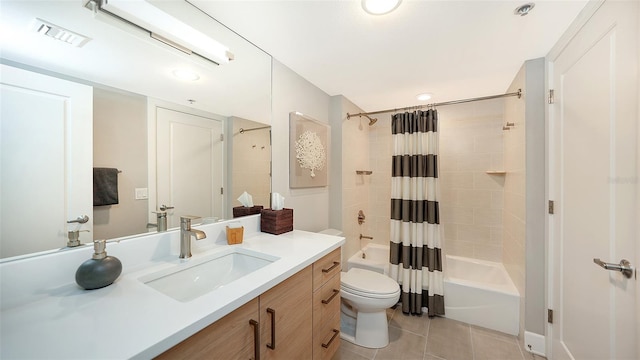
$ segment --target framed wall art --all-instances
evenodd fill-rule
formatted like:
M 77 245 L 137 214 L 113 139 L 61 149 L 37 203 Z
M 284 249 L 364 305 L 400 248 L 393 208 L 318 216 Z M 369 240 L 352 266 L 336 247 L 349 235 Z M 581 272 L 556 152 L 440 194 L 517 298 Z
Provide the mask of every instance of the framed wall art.
M 328 169 L 330 138 L 330 127 L 326 124 L 320 122 L 298 112 L 292 112 L 289 114 L 290 126 L 290 176 L 289 183 L 291 188 L 328 187 Z

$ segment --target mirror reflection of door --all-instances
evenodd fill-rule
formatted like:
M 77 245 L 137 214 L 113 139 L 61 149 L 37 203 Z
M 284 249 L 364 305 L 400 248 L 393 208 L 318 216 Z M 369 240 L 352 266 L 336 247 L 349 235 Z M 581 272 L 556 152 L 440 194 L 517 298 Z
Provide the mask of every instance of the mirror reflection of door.
M 216 115 L 203 116 L 161 107 L 156 107 L 157 131 L 156 146 L 157 154 L 157 187 L 156 206 L 165 205 L 175 207 L 168 212 L 168 228 L 174 228 L 179 226 L 180 216 L 187 215 L 192 215 L 204 218 L 222 218 L 224 209 L 222 189 L 224 176 L 223 171 L 224 152 L 222 135 L 224 118 Z
M 67 244 L 67 231 L 80 230 L 92 230 L 92 88 L 87 86 L 7 66 L 0 64 L 2 76 L 0 84 L 0 136 L 0 257 L 4 258 L 63 247 Z M 87 214 L 91 219 L 85 224 L 67 224 L 67 220 L 72 220 Z M 84 243 L 92 241 L 93 232 L 82 232 L 79 239 Z

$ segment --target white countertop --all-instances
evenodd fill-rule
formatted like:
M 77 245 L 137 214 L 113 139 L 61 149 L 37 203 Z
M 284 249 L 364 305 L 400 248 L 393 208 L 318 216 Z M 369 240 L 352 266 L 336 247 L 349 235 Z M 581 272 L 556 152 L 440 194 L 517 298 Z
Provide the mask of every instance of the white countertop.
M 67 284 L 43 289 L 24 304 L 13 301 L 14 305 L 2 310 L 0 321 L 0 359 L 24 358 L 105 359 L 150 358 L 158 355 L 249 301 L 342 245 L 344 238 L 295 230 L 278 236 L 258 232 L 246 236 L 243 243 L 238 245 L 223 245 L 219 241 L 194 251 L 193 259 L 210 256 L 231 246 L 244 248 L 279 257 L 276 261 L 227 285 L 188 302 L 180 302 L 161 293 L 142 283 L 138 278 L 181 262 L 175 254 L 153 260 L 143 267 L 130 272 L 125 272 L 110 286 L 100 289 L 88 291 L 79 288 L 71 278 Z M 40 268 L 41 276 L 46 276 L 48 269 Z M 129 265 L 122 258 L 125 269 Z

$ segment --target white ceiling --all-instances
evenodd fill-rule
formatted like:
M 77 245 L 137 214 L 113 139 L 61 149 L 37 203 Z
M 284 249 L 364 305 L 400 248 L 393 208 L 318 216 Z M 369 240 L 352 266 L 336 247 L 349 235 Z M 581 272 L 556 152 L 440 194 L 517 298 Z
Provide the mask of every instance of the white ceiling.
M 555 0 L 536 1 L 536 6 L 529 15 L 522 17 L 513 14 L 514 9 L 529 0 L 484 1 L 480 0 L 460 1 L 415 1 L 405 0 L 395 12 L 381 16 L 372 16 L 363 11 L 358 0 L 290 1 L 232 1 L 188 0 L 256 45 L 330 95 L 344 95 L 366 111 L 371 111 L 419 104 L 415 97 L 418 93 L 429 92 L 435 95 L 428 103 L 504 93 L 524 61 L 545 56 L 588 1 L 581 0 L 559 1 Z
M 524 17 L 512 15 L 514 8 L 527 0 L 404 1 L 394 13 L 374 17 L 362 11 L 359 0 L 273 1 L 188 0 L 258 46 L 330 95 L 344 95 L 366 111 L 372 111 L 420 104 L 415 98 L 418 93 L 430 92 L 435 95 L 428 103 L 504 93 L 524 60 L 545 56 L 586 3 L 586 0 L 538 1 L 532 13 Z M 224 115 L 233 115 L 269 122 L 258 115 L 268 113 L 270 78 L 270 61 L 267 55 L 257 50 L 182 0 L 148 0 L 230 46 L 237 58 L 232 63 L 218 68 L 191 62 L 176 51 L 141 38 L 118 24 L 113 25 L 94 18 L 90 11 L 83 8 L 81 0 L 0 0 L 0 56 L 5 59 L 79 78 Z M 36 16 L 90 37 L 91 41 L 81 48 L 74 48 L 42 37 L 27 29 Z M 185 64 L 201 74 L 201 81 L 187 84 L 171 79 L 170 71 Z M 197 100 L 191 106 L 186 99 Z

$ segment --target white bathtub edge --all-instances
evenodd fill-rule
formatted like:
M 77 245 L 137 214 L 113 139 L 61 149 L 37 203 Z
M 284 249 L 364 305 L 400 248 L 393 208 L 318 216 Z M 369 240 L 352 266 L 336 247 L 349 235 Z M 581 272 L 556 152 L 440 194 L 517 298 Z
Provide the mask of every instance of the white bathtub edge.
M 525 350 L 534 354 L 541 356 L 546 357 L 546 352 L 545 337 L 546 336 L 526 331 L 524 333 L 524 338 Z

